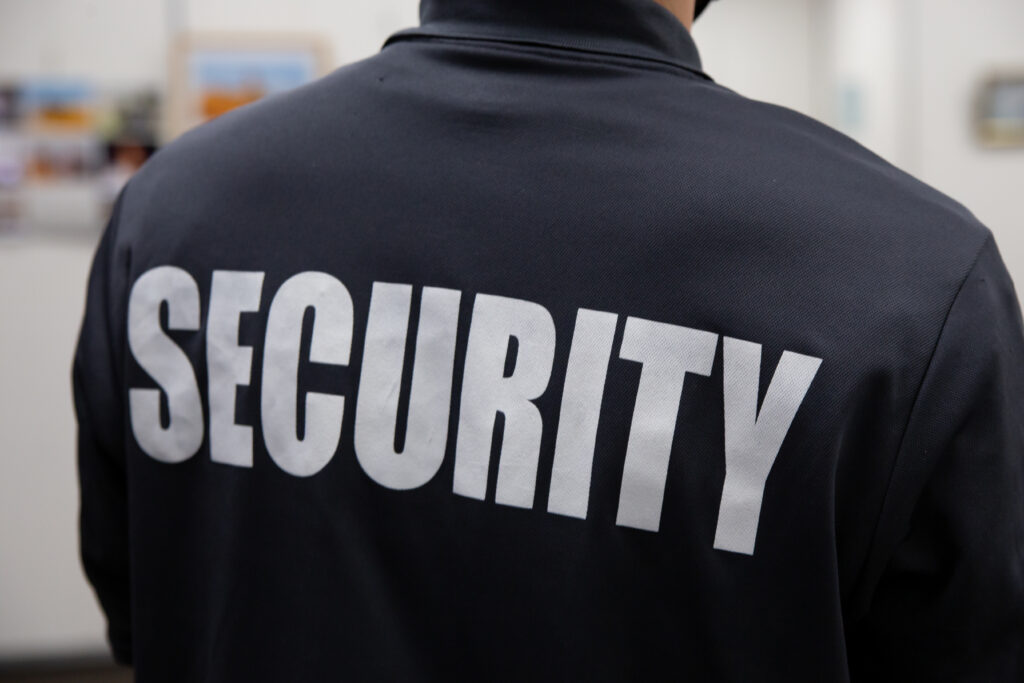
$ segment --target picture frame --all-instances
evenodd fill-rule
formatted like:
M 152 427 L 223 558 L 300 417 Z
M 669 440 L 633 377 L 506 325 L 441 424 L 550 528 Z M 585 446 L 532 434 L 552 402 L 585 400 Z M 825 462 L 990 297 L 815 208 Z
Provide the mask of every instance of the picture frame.
M 979 142 L 983 147 L 994 149 L 1024 149 L 1024 69 L 1014 71 L 995 72 L 982 82 L 978 93 L 974 121 L 975 132 Z
M 173 44 L 171 52 L 168 96 L 163 138 L 168 141 L 189 129 L 237 107 L 309 82 L 326 74 L 331 68 L 331 51 L 325 39 L 313 34 L 269 33 L 225 33 L 192 32 L 181 35 Z

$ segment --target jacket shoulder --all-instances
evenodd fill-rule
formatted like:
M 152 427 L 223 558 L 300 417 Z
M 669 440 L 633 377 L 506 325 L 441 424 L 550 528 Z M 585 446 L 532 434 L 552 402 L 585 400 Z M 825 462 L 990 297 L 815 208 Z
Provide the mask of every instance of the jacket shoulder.
M 971 262 L 992 233 L 961 203 L 899 168 L 846 135 L 810 117 L 788 108 L 747 98 L 715 83 L 706 85 L 710 107 L 723 129 L 724 146 L 734 155 L 733 166 L 749 177 L 743 186 L 766 201 L 796 206 L 810 228 L 819 231 L 819 238 L 849 239 L 855 236 L 871 238 L 913 258 L 928 258 L 930 254 L 953 253 Z
M 162 148 L 135 174 L 125 192 L 123 215 L 129 223 L 142 210 L 168 212 L 191 216 L 214 214 L 226 204 L 242 202 L 255 194 L 265 197 L 270 188 L 287 189 L 288 182 L 316 172 L 317 155 L 325 146 L 325 133 L 341 137 L 349 134 L 344 122 L 351 119 L 354 108 L 363 100 L 356 94 L 360 83 L 374 79 L 369 59 L 342 67 L 317 80 L 284 93 L 273 95 L 231 111 L 189 130 Z

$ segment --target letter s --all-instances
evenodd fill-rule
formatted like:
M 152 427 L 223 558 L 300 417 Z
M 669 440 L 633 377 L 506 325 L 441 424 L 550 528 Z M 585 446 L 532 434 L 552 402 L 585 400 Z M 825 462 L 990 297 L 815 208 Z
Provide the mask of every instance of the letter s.
M 131 388 L 129 392 L 130 423 L 134 437 L 142 450 L 156 460 L 168 463 L 179 463 L 193 456 L 200 449 L 204 434 L 203 410 L 194 370 L 186 354 L 162 329 L 160 321 L 160 307 L 165 300 L 168 305 L 168 328 L 178 330 L 198 330 L 200 326 L 200 297 L 197 282 L 183 269 L 171 266 L 160 266 L 147 271 L 137 279 L 131 290 L 128 305 L 128 341 L 131 352 L 136 361 L 161 389 Z M 160 390 L 167 396 L 169 424 L 165 429 L 160 422 Z

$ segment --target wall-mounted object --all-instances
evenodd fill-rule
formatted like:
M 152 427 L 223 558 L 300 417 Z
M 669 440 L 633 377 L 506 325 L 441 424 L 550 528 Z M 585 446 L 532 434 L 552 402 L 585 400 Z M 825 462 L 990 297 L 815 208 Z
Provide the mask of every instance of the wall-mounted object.
M 95 125 L 97 98 L 92 84 L 81 80 L 67 79 L 37 79 L 21 83 L 17 92 L 18 101 L 13 118 L 21 123 L 24 127 L 35 131 L 59 134 L 78 134 L 90 131 Z
M 975 115 L 975 130 L 980 143 L 988 148 L 1015 148 L 1024 149 L 1024 70 L 1013 72 L 1005 72 L 992 75 L 984 81 L 979 91 Z
M 156 89 L 111 90 L 91 81 L 52 77 L 0 83 L 0 239 L 11 237 L 95 239 L 107 221 L 114 199 L 129 178 L 155 150 L 161 98 Z
M 168 140 L 203 122 L 268 95 L 276 94 L 307 83 L 327 73 L 331 65 L 327 41 L 315 35 L 264 33 L 189 33 L 180 37 L 172 51 L 166 134 Z

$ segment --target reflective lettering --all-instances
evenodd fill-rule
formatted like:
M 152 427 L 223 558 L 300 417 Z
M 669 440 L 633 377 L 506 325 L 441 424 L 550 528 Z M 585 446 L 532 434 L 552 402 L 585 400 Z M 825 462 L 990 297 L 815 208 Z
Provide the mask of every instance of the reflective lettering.
M 766 481 L 791 424 L 821 364 L 821 360 L 785 350 L 775 372 L 758 413 L 757 407 L 762 345 L 726 337 L 724 341 L 724 402 L 726 470 L 713 548 L 752 555 Z
M 716 351 L 718 335 L 685 327 L 630 317 L 627 321 L 619 357 L 643 364 L 627 446 L 616 524 L 651 531 L 659 529 L 670 455 L 685 376 L 690 373 L 706 376 L 710 375 Z
M 161 328 L 160 309 L 164 301 L 168 307 L 168 329 L 198 331 L 200 324 L 200 297 L 197 283 L 189 273 L 174 266 L 160 266 L 147 271 L 136 280 L 129 295 L 127 329 L 129 347 L 136 361 L 158 385 L 160 389 L 130 388 L 129 393 L 130 428 L 141 449 L 156 460 L 167 463 L 180 463 L 192 457 L 200 448 L 204 434 L 203 410 L 194 370 L 186 354 Z M 169 419 L 167 428 L 162 427 L 160 413 L 160 390 L 166 395 Z
M 497 481 L 496 503 L 530 509 L 533 503 L 540 444 L 543 426 L 540 412 L 532 402 L 544 392 L 550 376 L 555 348 L 555 328 L 550 313 L 539 304 L 516 299 L 480 294 L 475 299 L 466 358 L 457 436 L 453 492 L 482 500 L 485 496 L 496 414 L 501 411 L 505 419 Z M 518 349 L 512 374 L 505 377 L 504 372 L 510 341 L 514 337 L 518 341 Z
M 357 458 L 366 474 L 377 483 L 392 489 L 404 490 L 423 486 L 435 475 L 443 460 L 446 445 L 451 399 L 455 349 L 461 292 L 455 290 L 425 287 L 422 292 L 404 447 L 400 453 L 394 449 L 399 396 L 409 321 L 412 285 L 379 283 L 373 285 L 362 363 L 355 420 L 355 447 Z
M 549 512 L 585 519 L 587 514 L 596 436 L 608 366 L 611 355 L 618 315 L 580 308 L 577 315 L 568 364 L 560 411 L 548 503 Z
M 212 461 L 242 467 L 252 467 L 253 459 L 252 426 L 235 424 L 236 388 L 250 384 L 253 349 L 238 344 L 240 313 L 259 310 L 264 272 L 213 271 L 210 306 L 208 314 L 207 335 L 208 392 L 210 416 L 210 448 Z
M 264 353 L 261 413 L 264 437 L 269 454 L 281 469 L 295 476 L 310 476 L 321 470 L 334 455 L 339 442 L 345 400 L 343 396 L 308 391 L 306 395 L 304 437 L 298 438 L 297 412 L 299 355 L 303 318 L 307 308 L 314 308 L 314 316 L 309 362 L 344 366 L 348 364 L 352 341 L 353 307 L 348 290 L 335 277 L 319 272 L 304 272 L 290 278 L 282 284 L 272 301 L 268 315 Z

